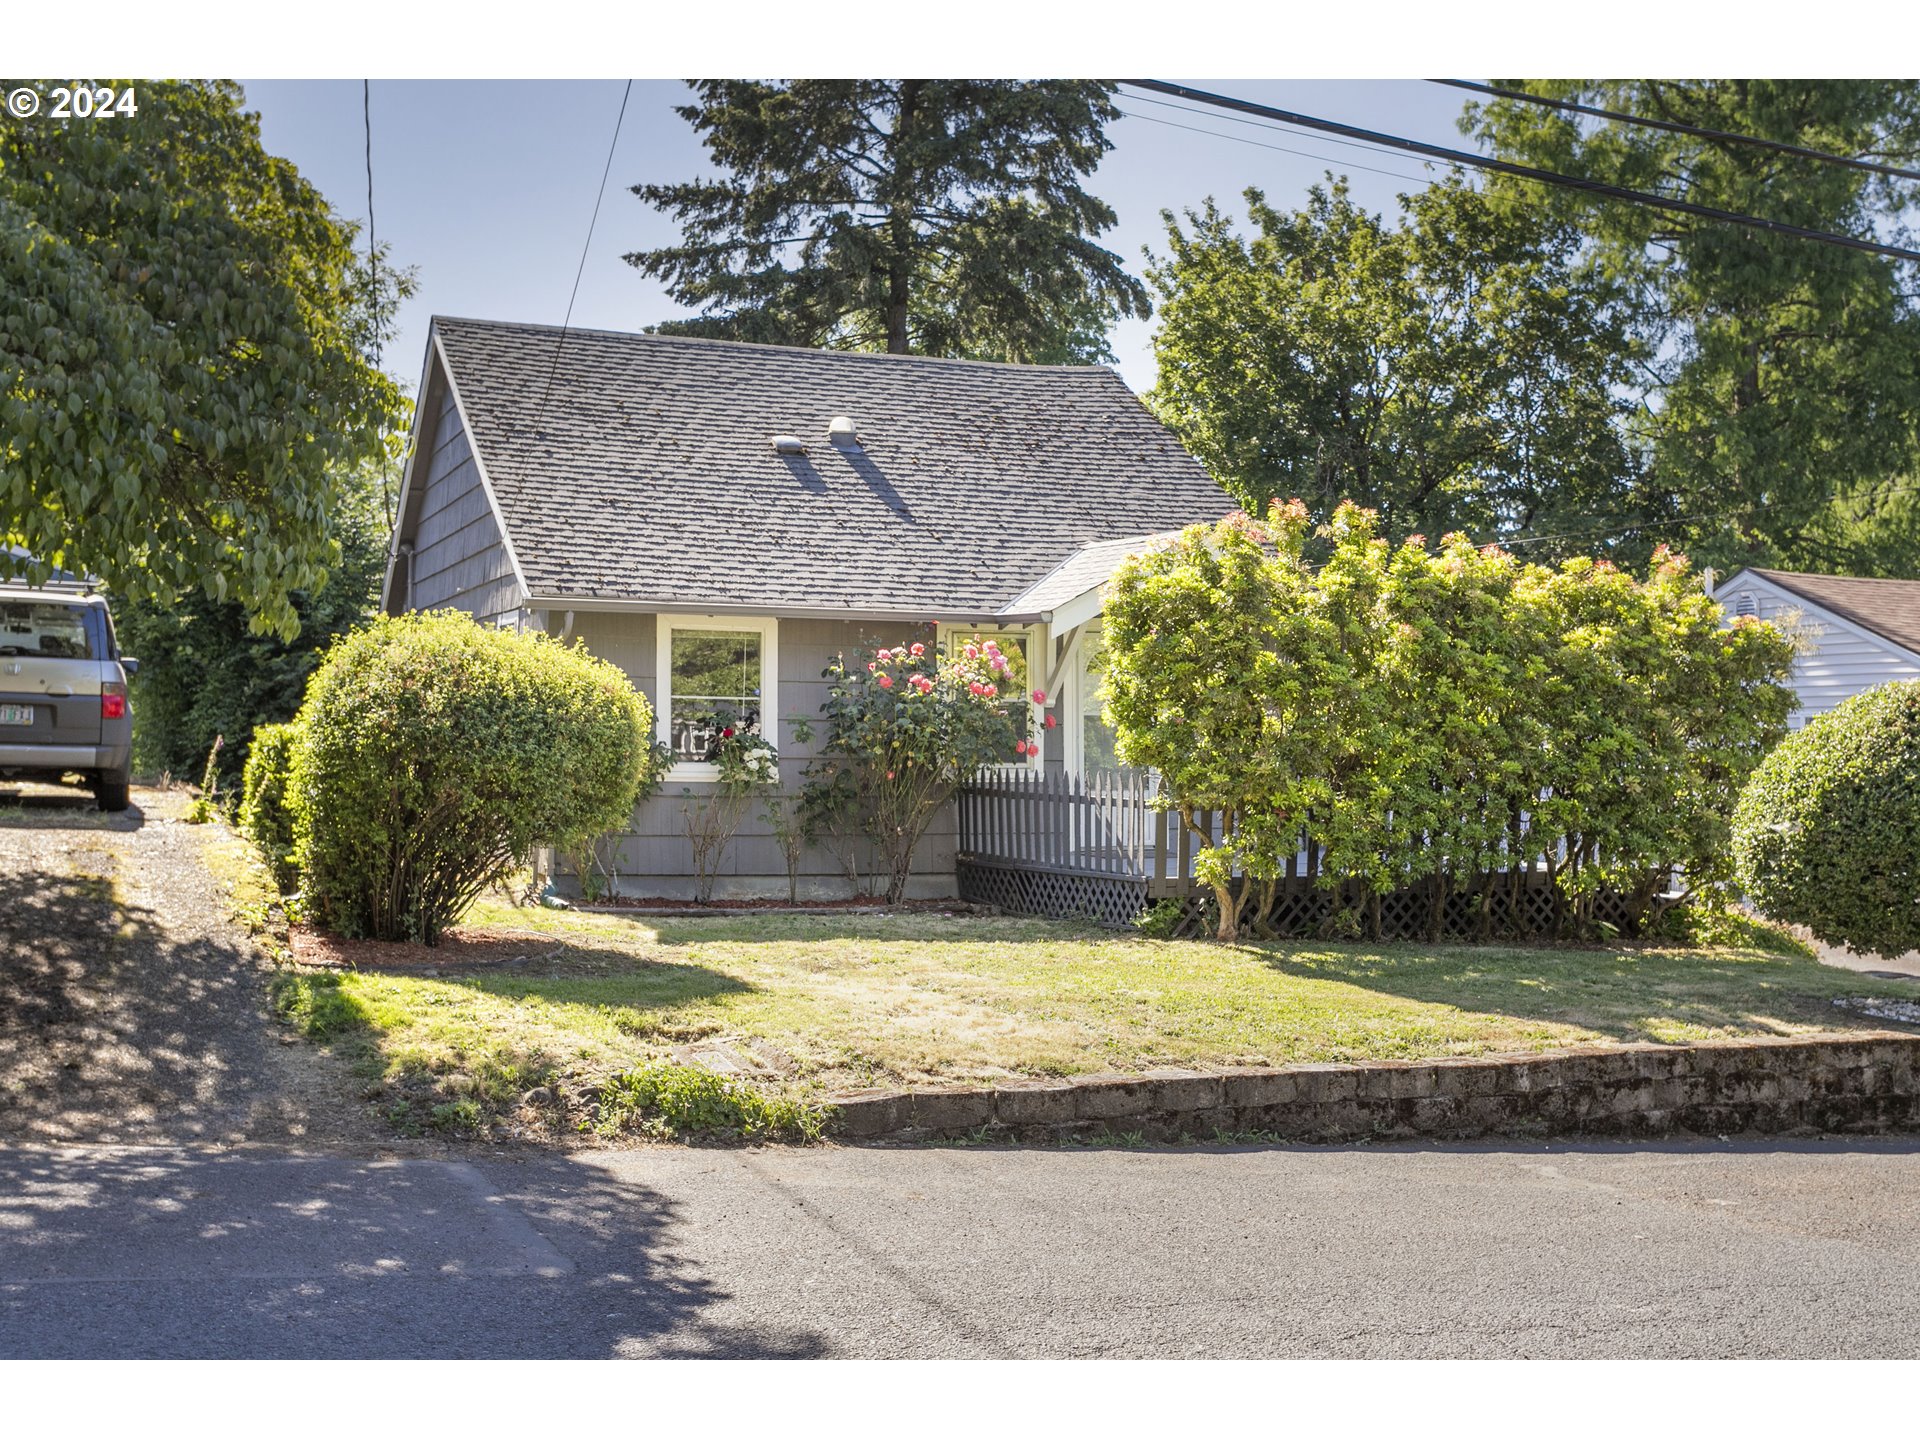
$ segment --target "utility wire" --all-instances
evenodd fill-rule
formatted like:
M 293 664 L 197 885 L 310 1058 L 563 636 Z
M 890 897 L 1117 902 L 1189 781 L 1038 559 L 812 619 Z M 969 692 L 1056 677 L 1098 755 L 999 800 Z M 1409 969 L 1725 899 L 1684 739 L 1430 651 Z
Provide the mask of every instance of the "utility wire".
M 1920 180 L 1920 171 L 1841 155 L 1756 136 L 1630 114 L 1471 81 L 1434 78 L 1433 83 L 1636 126 L 1760 148 L 1779 153 L 1903 179 Z
M 1345 169 L 1362 171 L 1423 184 L 1431 183 L 1432 176 L 1416 176 L 1369 166 L 1352 164 L 1337 158 L 1260 141 L 1248 136 L 1232 134 L 1190 125 L 1153 115 L 1121 109 L 1119 113 L 1124 116 L 1185 131 L 1321 161 Z M 1281 133 L 1276 127 L 1259 127 Z
M 630 78 L 626 84 L 598 190 L 564 319 L 556 344 L 555 356 L 534 422 L 536 431 L 542 419 L 559 366 L 573 310 L 584 269 L 621 130 L 633 82 Z
M 1259 130 L 1311 139 L 1346 148 L 1359 150 L 1396 159 L 1400 152 L 1372 144 L 1320 135 L 1289 126 L 1275 124 L 1236 114 L 1221 114 L 1207 107 L 1185 105 L 1146 94 L 1135 95 L 1127 94 L 1126 99 L 1196 115 L 1225 120 Z M 1148 115 L 1135 118 L 1153 118 Z
M 369 318 L 372 329 L 373 357 L 376 371 L 383 366 L 383 343 L 378 270 L 378 256 L 374 201 L 374 189 L 370 108 L 370 79 L 363 79 L 363 122 L 367 184 L 369 259 Z M 391 480 L 391 466 L 383 461 L 380 466 L 383 512 L 389 532 L 393 531 L 396 522 L 394 497 Z
M 1651 208 L 1912 261 L 1920 261 L 1920 251 L 1721 209 L 1546 170 L 1344 124 L 1168 82 L 1130 79 L 1126 84 L 1333 134 L 1367 141 L 1477 169 L 1504 174 Z
M 1723 510 L 1686 516 L 1642 521 L 1611 529 L 1604 528 L 1542 535 L 1525 535 L 1510 531 L 1514 538 L 1496 537 L 1475 543 L 1496 545 L 1504 549 L 1568 539 L 1615 538 L 1644 530 L 1662 528 L 1711 520 L 1728 520 L 1736 518 L 1736 512 Z M 1875 489 L 1870 496 L 1846 497 L 1879 500 L 1920 489 L 1920 480 Z M 1831 505 L 1842 498 L 1838 490 L 1833 490 L 1822 499 L 1821 505 Z

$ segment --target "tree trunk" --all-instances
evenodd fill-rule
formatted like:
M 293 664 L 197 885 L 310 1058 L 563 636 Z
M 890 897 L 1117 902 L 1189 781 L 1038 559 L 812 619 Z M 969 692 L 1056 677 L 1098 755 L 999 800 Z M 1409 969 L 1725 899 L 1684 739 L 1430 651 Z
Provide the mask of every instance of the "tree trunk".
M 900 104 L 891 142 L 893 179 L 897 188 L 888 227 L 890 254 L 888 260 L 887 353 L 910 354 L 910 291 L 913 262 L 913 203 L 914 177 L 901 175 L 908 162 L 904 154 L 914 120 L 919 81 L 902 80 L 900 92 Z

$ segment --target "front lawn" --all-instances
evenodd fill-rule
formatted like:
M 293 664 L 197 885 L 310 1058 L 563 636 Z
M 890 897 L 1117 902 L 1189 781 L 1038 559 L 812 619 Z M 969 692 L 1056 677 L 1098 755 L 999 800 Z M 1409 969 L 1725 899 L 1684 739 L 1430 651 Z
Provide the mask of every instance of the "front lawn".
M 486 937 L 485 964 L 463 962 L 458 943 L 414 954 L 439 973 L 284 971 L 276 993 L 281 1011 L 311 1038 L 344 1048 L 398 1124 L 469 1128 L 513 1114 L 529 1091 L 540 1103 L 584 1080 L 676 1058 L 738 1070 L 751 1090 L 785 1098 L 874 1085 L 961 1083 L 1142 1069 L 1468 1055 L 1608 1042 L 1672 1042 L 1873 1026 L 1830 1003 L 1837 996 L 1914 996 L 1917 987 L 1824 967 L 1773 931 L 1749 928 L 1736 947 L 1533 949 L 1292 942 L 1232 947 L 1141 939 L 1052 922 L 931 915 L 690 917 L 663 920 L 514 908 L 489 900 L 470 916 L 464 933 Z

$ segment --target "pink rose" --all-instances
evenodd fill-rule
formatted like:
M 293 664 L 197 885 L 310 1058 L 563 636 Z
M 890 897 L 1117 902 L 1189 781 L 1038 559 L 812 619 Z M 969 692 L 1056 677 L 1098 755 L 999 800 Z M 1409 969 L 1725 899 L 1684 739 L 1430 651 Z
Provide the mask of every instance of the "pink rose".
M 1033 689 L 1032 694 L 1033 702 L 1037 704 L 1044 704 L 1046 699 L 1044 691 L 1040 689 Z
M 1017 740 L 1014 748 L 1017 754 L 1024 755 L 1028 753 L 1028 742 L 1023 739 Z
M 1050 714 L 1045 717 L 1045 728 L 1050 729 L 1056 728 L 1057 723 L 1056 718 Z
M 971 645 L 963 647 L 963 655 L 965 659 L 972 660 L 978 658 L 979 652 L 977 648 Z
M 925 652 L 925 645 L 919 642 L 915 642 L 909 648 L 909 652 L 912 657 L 917 658 L 921 657 Z
M 892 781 L 895 777 L 895 772 L 890 770 L 891 771 L 886 772 L 886 776 L 887 780 Z
M 878 683 L 882 689 L 890 689 L 894 683 L 892 677 L 882 673 L 878 678 Z
M 997 694 L 997 687 L 990 683 L 982 686 L 982 693 L 987 696 L 991 697 Z

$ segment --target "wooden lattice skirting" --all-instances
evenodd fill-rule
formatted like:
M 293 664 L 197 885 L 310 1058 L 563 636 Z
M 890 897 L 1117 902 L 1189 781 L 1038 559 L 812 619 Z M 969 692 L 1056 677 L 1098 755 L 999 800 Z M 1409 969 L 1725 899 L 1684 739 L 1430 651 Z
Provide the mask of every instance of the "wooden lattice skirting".
M 1110 928 L 1127 928 L 1155 902 L 1144 879 L 964 858 L 957 865 L 960 898 L 1015 914 L 1086 920 Z M 1543 872 L 1519 877 L 1499 876 L 1484 900 L 1476 891 L 1448 893 L 1439 930 L 1451 939 L 1541 938 L 1572 927 L 1555 889 Z M 1370 929 L 1369 918 L 1342 892 L 1297 879 L 1284 883 L 1263 929 L 1274 936 L 1297 938 L 1360 936 Z M 1381 939 L 1423 939 L 1432 932 L 1432 894 L 1425 889 L 1409 889 L 1379 897 L 1379 934 Z M 1179 936 L 1212 934 L 1216 924 L 1213 895 L 1197 889 L 1157 899 L 1178 907 L 1159 930 Z M 1591 920 L 1625 930 L 1631 927 L 1626 897 L 1604 890 L 1593 898 Z
M 983 861 L 963 860 L 958 863 L 957 874 L 960 898 L 971 903 L 987 905 L 1012 913 L 1063 919 L 1083 919 L 1113 929 L 1125 929 L 1148 907 L 1146 880 L 1124 876 L 1080 874 L 1055 870 L 1012 866 Z

